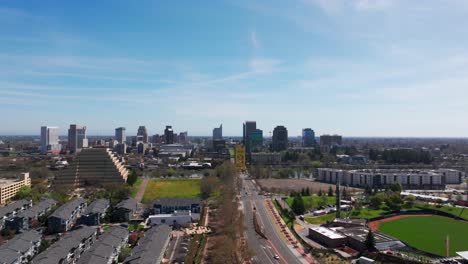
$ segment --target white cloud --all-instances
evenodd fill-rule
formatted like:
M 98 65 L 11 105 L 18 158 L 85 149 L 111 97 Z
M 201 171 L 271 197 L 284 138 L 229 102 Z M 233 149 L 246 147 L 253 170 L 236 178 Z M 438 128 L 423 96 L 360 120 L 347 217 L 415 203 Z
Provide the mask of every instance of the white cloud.
M 259 48 L 260 46 L 260 41 L 258 39 L 257 34 L 255 30 L 254 30 L 250 32 L 250 39 L 251 45 L 255 48 Z

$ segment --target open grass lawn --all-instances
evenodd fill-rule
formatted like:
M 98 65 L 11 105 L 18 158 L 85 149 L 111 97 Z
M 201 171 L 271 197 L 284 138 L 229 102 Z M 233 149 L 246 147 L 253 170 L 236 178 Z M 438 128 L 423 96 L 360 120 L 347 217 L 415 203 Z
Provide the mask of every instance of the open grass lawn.
M 464 251 L 468 250 L 468 223 L 462 221 L 458 221 L 450 218 L 437 216 L 424 216 L 420 217 L 412 217 L 404 218 L 393 221 L 380 224 L 379 231 L 402 240 L 412 246 L 421 250 L 433 253 L 438 255 L 445 256 L 445 240 L 447 235 L 449 235 L 450 241 L 450 256 L 456 256 L 455 251 Z
M 200 189 L 200 179 L 150 179 L 146 188 L 143 198 L 143 203 L 147 203 L 159 198 L 191 198 L 200 197 L 201 194 Z
M 308 210 L 312 208 L 318 208 L 319 206 L 319 202 L 322 198 L 318 196 L 302 196 L 304 203 L 305 209 Z M 334 205 L 336 202 L 336 197 L 331 197 L 325 196 L 327 200 L 326 201 L 326 205 Z M 294 198 L 290 197 L 286 199 L 286 203 L 291 207 Z

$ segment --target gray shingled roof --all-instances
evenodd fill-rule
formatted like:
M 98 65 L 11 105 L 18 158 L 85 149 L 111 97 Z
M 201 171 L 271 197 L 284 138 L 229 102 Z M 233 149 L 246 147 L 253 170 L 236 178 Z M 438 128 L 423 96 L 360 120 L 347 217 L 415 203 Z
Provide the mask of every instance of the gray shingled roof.
M 101 235 L 98 240 L 92 247 L 91 249 L 82 255 L 77 264 L 96 264 L 107 263 L 113 252 L 115 248 L 119 247 L 128 237 L 128 231 L 126 228 L 119 226 L 114 226 Z
M 39 203 L 38 203 L 30 208 L 18 214 L 19 217 L 35 218 L 40 213 L 48 209 L 50 209 L 58 203 L 53 199 L 49 198 L 42 198 Z
M 160 204 L 164 206 L 189 206 L 193 204 L 201 204 L 201 199 L 197 198 L 163 198 L 155 200 L 153 204 Z
M 124 262 L 124 264 L 153 264 L 160 257 L 164 254 L 166 244 L 165 243 L 169 236 L 172 230 L 168 225 L 160 225 L 150 229 L 150 230 L 146 232 L 144 237 L 140 239 L 139 243 L 134 249 L 131 256 L 127 257 Z
M 74 210 L 81 204 L 87 202 L 82 198 L 78 198 L 76 199 L 71 201 L 61 206 L 53 212 L 50 216 L 51 217 L 55 217 L 63 219 L 68 219 Z
M 11 213 L 27 205 L 31 204 L 31 201 L 25 200 L 17 200 L 19 201 L 15 201 L 3 207 L 0 207 L 0 218 L 2 218 Z
M 33 244 L 41 241 L 41 234 L 34 230 L 30 230 L 30 231 L 16 235 L 15 237 L 6 243 L 0 246 L 0 257 L 1 255 L 0 263 L 12 263 L 16 260 L 31 248 Z
M 114 207 L 119 208 L 124 208 L 129 210 L 134 211 L 137 209 L 137 202 L 134 198 L 130 198 L 125 200 L 124 200 L 119 203 Z
M 82 240 L 91 237 L 95 232 L 96 234 L 96 229 L 91 227 L 85 226 L 81 226 L 76 229 L 70 232 L 65 234 L 60 240 L 56 242 L 46 250 L 33 258 L 31 263 L 36 264 L 55 264 L 60 263 L 61 259 L 66 258 L 71 249 L 78 247 Z
M 104 199 L 98 199 L 91 203 L 87 208 L 84 213 L 84 215 L 88 215 L 93 213 L 97 213 L 104 214 L 109 206 L 109 200 L 102 198 Z

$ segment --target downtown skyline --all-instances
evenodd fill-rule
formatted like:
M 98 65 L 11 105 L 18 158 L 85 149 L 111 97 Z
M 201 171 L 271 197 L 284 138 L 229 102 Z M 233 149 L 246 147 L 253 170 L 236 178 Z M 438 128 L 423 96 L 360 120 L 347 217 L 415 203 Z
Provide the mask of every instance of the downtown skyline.
M 128 135 L 135 135 L 139 125 L 145 125 L 151 135 L 163 133 L 165 125 L 172 125 L 176 132 L 187 131 L 193 136 L 210 136 L 213 128 L 222 123 L 224 135 L 242 136 L 242 122 L 254 119 L 266 138 L 278 124 L 287 127 L 290 136 L 300 136 L 302 128 L 311 127 L 318 134 L 338 134 L 348 137 L 466 137 L 468 106 L 462 99 L 468 97 L 466 71 L 468 67 L 468 29 L 462 26 L 468 23 L 468 3 L 461 1 L 427 1 L 423 7 L 419 3 L 397 0 L 326 0 L 283 1 L 209 1 L 201 3 L 142 1 L 136 5 L 130 1 L 93 3 L 93 7 L 76 3 L 54 1 L 2 2 L 0 6 L 0 22 L 5 26 L 0 29 L 0 111 L 7 115 L 0 129 L 0 135 L 37 135 L 42 125 L 59 126 L 59 135 L 65 135 L 70 123 L 87 125 L 89 135 L 113 135 L 115 127 L 126 126 Z

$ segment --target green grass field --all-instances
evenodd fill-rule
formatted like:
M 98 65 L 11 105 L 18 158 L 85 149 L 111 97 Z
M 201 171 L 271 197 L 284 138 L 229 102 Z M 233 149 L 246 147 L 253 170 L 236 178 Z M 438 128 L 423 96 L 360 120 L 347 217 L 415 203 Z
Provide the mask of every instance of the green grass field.
M 200 179 L 151 179 L 148 183 L 143 198 L 143 203 L 147 203 L 159 198 L 191 198 L 200 197 Z
M 468 223 L 462 221 L 458 221 L 450 218 L 437 216 L 425 216 L 423 217 L 412 217 L 404 218 L 393 221 L 380 224 L 379 231 L 402 240 L 412 246 L 421 250 L 433 253 L 438 255 L 445 256 L 445 239 L 448 234 L 450 238 L 450 256 L 456 256 L 455 251 L 464 251 L 468 250 Z
M 318 196 L 302 196 L 304 203 L 305 209 L 307 210 L 313 208 L 318 208 L 319 206 L 319 202 L 322 198 Z M 325 196 L 326 198 L 326 205 L 334 205 L 336 202 L 336 197 L 331 197 Z M 286 199 L 286 203 L 291 207 L 294 198 L 290 197 Z

